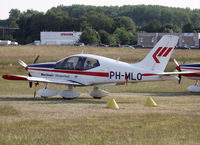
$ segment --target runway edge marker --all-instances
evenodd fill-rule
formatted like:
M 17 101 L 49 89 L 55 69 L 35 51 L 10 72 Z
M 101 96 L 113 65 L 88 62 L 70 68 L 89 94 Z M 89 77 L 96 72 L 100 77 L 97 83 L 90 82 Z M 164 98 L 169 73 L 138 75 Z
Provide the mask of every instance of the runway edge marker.
M 119 109 L 119 107 L 115 100 L 114 99 L 110 99 L 106 105 L 106 108 L 117 109 Z
M 148 97 L 144 106 L 154 107 L 158 106 L 154 100 L 150 97 Z

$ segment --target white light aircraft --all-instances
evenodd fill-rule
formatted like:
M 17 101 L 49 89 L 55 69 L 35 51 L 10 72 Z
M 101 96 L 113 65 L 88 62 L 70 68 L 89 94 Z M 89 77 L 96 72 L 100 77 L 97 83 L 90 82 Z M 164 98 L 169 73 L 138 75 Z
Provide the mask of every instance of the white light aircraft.
M 200 63 L 190 63 L 186 64 L 184 63 L 180 65 L 179 64 L 174 58 L 174 62 L 176 63 L 176 66 L 177 64 L 176 69 L 180 72 L 190 71 L 194 73 L 184 74 L 179 74 L 179 84 L 181 81 L 181 76 L 184 76 L 190 79 L 195 80 L 195 81 L 194 85 L 189 86 L 188 89 L 191 92 L 200 92 L 200 86 L 198 86 L 198 82 L 200 79 Z
M 117 60 L 112 59 L 100 56 L 88 54 L 79 54 L 67 57 L 57 62 L 40 63 L 36 64 L 34 63 L 37 61 L 38 57 L 35 60 L 33 64 L 29 65 L 25 64 L 23 61 L 19 60 L 19 63 L 29 72 L 29 76 L 13 75 L 3 75 L 2 78 L 9 80 L 22 80 L 29 81 L 31 87 L 34 81 L 36 85 L 40 82 L 45 83 L 45 88 L 38 91 L 38 94 L 42 97 L 46 97 L 53 96 L 58 94 L 65 99 L 75 98 L 80 96 L 80 93 L 73 91 L 73 87 L 78 86 L 94 86 L 93 90 L 90 93 L 91 96 L 95 98 L 100 98 L 105 96 L 109 93 L 105 91 L 98 88 L 100 87 L 120 85 L 122 84 L 138 82 L 151 81 L 176 80 L 179 79 L 173 75 L 182 74 L 187 74 L 187 72 L 164 72 L 165 69 L 171 55 L 178 41 L 178 37 L 171 35 L 164 35 L 161 39 L 142 61 L 134 64 L 131 64 Z M 48 83 L 68 85 L 68 89 L 63 91 L 56 90 L 47 88 Z

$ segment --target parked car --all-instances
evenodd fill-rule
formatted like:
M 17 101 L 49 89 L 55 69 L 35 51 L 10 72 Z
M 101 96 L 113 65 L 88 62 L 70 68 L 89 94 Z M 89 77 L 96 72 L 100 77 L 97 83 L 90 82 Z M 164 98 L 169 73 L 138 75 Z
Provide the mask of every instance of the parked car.
M 108 46 L 110 47 L 120 47 L 120 44 L 112 44 L 110 45 Z
M 74 46 L 85 46 L 84 43 L 75 43 Z
M 144 45 L 140 45 L 137 44 L 132 46 L 135 48 L 144 48 Z
M 122 48 L 126 48 L 135 49 L 133 46 L 129 45 L 121 45 Z
M 11 42 L 10 46 L 11 45 L 14 46 L 18 46 L 18 42 Z
M 107 47 L 107 45 L 103 44 L 98 44 L 97 47 Z

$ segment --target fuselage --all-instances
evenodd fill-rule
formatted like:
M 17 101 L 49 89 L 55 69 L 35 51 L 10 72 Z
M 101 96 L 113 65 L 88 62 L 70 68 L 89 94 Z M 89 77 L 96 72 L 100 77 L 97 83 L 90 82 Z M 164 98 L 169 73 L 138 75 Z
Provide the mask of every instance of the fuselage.
M 188 71 L 194 71 L 194 73 L 190 74 L 185 74 L 182 76 L 188 77 L 190 79 L 196 80 L 200 80 L 200 63 L 190 63 L 188 64 L 183 64 L 177 67 L 177 69 L 181 71 L 181 72 Z
M 141 81 L 163 80 L 157 75 L 154 74 L 157 72 L 144 69 L 146 68 L 137 67 L 137 65 L 131 64 L 117 60 L 112 59 L 100 56 L 93 55 L 87 54 L 78 54 L 80 55 L 75 55 L 67 57 L 57 62 L 53 62 L 28 65 L 27 69 L 33 77 L 39 77 L 51 79 L 66 80 L 74 81 L 75 82 L 79 82 L 80 84 L 89 85 L 107 84 L 114 83 L 122 83 L 131 82 L 129 83 Z

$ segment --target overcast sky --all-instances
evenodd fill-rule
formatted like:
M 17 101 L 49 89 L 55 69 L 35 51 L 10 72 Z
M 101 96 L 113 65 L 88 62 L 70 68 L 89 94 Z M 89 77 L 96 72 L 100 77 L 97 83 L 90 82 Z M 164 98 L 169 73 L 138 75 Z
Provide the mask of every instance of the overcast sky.
M 113 6 L 132 5 L 144 4 L 147 5 L 160 5 L 164 6 L 177 7 L 184 8 L 188 7 L 192 9 L 200 9 L 200 1 L 198 0 L 2 0 L 0 4 L 0 19 L 7 19 L 9 15 L 9 11 L 13 8 L 16 8 L 20 10 L 20 11 L 24 11 L 28 9 L 31 9 L 40 11 L 45 12 L 49 9 L 53 7 L 55 7 L 59 5 L 69 6 L 75 4 L 93 5 L 96 6 Z

